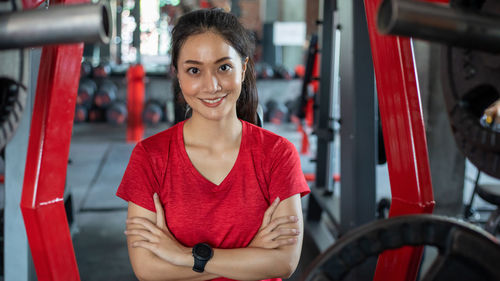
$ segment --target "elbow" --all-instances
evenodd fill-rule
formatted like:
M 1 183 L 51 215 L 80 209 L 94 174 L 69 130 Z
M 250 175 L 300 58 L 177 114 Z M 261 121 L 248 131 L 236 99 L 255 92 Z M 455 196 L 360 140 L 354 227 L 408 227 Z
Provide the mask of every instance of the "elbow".
M 132 262 L 132 268 L 134 273 L 136 277 L 139 281 L 153 281 L 154 279 L 151 275 L 151 270 L 148 268 L 146 263 L 137 261 L 136 262 Z
M 285 279 L 289 279 L 293 274 L 295 271 L 297 267 L 298 262 L 294 261 L 286 261 L 288 262 L 284 262 L 281 268 L 282 268 L 279 278 Z

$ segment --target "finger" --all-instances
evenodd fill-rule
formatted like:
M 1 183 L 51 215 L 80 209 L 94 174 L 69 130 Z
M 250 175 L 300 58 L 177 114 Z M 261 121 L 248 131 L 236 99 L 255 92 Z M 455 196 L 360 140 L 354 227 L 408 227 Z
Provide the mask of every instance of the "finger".
M 279 226 L 285 224 L 296 223 L 298 220 L 299 219 L 295 216 L 282 216 L 284 217 L 280 217 L 273 220 L 266 228 L 267 231 L 272 231 L 278 227 Z
M 132 217 L 128 219 L 127 220 L 127 224 L 135 224 L 139 225 L 143 227 L 147 230 L 156 235 L 163 233 L 161 229 L 160 229 L 154 224 L 150 221 L 149 220 L 142 217 Z
M 133 230 L 128 230 L 124 231 L 125 235 L 130 236 L 134 235 L 139 236 L 145 239 L 150 242 L 156 243 L 160 241 L 159 240 L 158 237 L 154 235 L 150 232 L 146 230 L 143 230 L 135 229 Z
M 296 236 L 300 234 L 300 231 L 297 229 L 284 228 L 280 229 L 277 229 L 264 236 L 264 239 L 268 240 L 268 241 L 277 239 L 282 236 Z
M 298 240 L 297 238 L 293 237 L 294 238 L 280 239 L 275 240 L 278 246 L 276 248 L 278 247 L 292 245 L 296 244 Z
M 279 204 L 280 200 L 280 199 L 278 196 L 268 208 L 265 212 L 264 215 L 261 227 L 262 228 L 266 227 L 270 222 L 273 214 Z
M 143 248 L 148 250 L 157 255 L 158 255 L 158 248 L 156 243 L 147 242 L 147 241 L 142 240 L 140 241 L 136 241 L 132 243 L 132 247 L 137 248 Z
M 161 229 L 167 228 L 165 227 L 165 218 L 163 208 L 158 195 L 157 193 L 154 193 L 154 197 L 153 195 L 156 212 L 156 225 Z

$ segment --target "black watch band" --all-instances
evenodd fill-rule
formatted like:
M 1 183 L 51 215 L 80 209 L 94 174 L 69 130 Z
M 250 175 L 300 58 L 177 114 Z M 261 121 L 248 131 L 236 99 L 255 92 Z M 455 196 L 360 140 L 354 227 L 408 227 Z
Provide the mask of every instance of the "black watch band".
M 193 269 L 195 272 L 199 272 L 200 273 L 204 272 L 204 270 L 205 266 L 208 261 L 209 260 L 202 260 L 195 258 L 194 257 L 194 262 Z
M 213 250 L 211 246 L 205 243 L 199 243 L 194 246 L 192 252 L 194 259 L 193 271 L 201 273 L 204 272 L 205 265 L 206 265 L 208 261 L 212 258 L 213 254 Z

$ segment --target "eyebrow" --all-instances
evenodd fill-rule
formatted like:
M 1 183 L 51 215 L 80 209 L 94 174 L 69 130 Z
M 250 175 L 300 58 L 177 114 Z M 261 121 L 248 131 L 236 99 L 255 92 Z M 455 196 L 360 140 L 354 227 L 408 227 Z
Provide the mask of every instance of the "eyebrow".
M 200 65 L 204 64 L 200 62 L 195 60 L 188 60 L 184 61 L 184 64 L 192 64 Z M 223 57 L 218 59 L 218 60 L 215 61 L 215 64 L 219 63 L 226 60 L 231 60 L 232 58 L 228 56 L 227 57 Z

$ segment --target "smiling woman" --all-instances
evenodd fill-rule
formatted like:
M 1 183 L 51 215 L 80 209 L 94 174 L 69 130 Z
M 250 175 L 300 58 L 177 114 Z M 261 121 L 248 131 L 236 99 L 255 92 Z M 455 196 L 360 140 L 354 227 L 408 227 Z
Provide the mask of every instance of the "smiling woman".
M 300 197 L 310 192 L 300 167 L 298 154 L 293 144 L 281 137 L 254 125 L 256 121 L 257 94 L 252 59 L 253 43 L 251 38 L 234 16 L 221 10 L 198 10 L 180 17 L 172 35 L 172 57 L 176 75 L 174 83 L 183 103 L 187 103 L 193 111 L 189 119 L 138 143 L 133 152 L 126 171 L 117 192 L 118 196 L 129 202 L 127 226 L 126 232 L 131 263 L 137 277 L 141 280 L 190 280 L 227 279 L 250 280 L 287 278 L 295 271 L 301 254 L 303 225 Z

